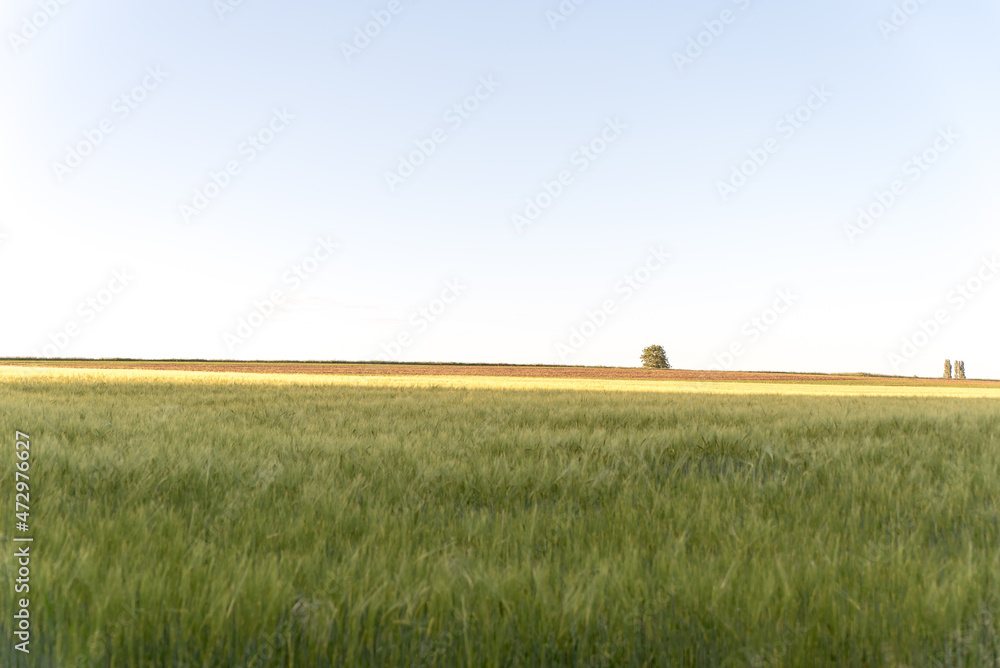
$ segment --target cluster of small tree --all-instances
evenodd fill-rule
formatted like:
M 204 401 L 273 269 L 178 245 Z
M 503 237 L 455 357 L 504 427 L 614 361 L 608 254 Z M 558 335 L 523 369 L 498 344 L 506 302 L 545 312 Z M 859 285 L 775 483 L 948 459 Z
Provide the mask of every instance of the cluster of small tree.
M 947 379 L 958 379 L 962 380 L 966 379 L 965 366 L 964 361 L 960 361 L 956 360 L 954 364 L 954 377 L 953 374 L 953 366 L 951 361 L 946 359 L 944 363 L 944 372 L 943 377 Z

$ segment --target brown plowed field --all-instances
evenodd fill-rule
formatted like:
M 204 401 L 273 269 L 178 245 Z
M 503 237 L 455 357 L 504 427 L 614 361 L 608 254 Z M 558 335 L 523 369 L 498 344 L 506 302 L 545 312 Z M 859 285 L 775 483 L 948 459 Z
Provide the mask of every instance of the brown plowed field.
M 251 373 L 411 376 L 416 375 L 450 376 L 485 376 L 641 380 L 825 383 L 867 385 L 1000 387 L 1000 380 L 970 380 L 962 381 L 939 379 L 852 375 L 842 375 L 680 370 L 653 370 L 637 368 L 431 364 L 379 364 L 291 362 L 163 361 L 74 360 L 0 360 L 0 366 L 21 366 L 96 369 L 123 369 Z

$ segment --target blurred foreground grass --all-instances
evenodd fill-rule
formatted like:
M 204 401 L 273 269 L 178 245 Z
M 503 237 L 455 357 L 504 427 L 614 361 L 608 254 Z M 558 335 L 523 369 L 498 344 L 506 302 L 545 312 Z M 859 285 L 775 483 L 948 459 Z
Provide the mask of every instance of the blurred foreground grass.
M 687 391 L 596 381 L 570 381 L 298 378 L 205 374 L 0 369 L 0 437 L 9 443 L 0 462 L 8 517 L 0 526 L 7 551 L 0 604 L 0 664 L 40 666 L 623 665 L 997 665 L 1000 655 L 1000 400 L 941 396 L 811 396 L 731 393 L 724 387 Z M 12 650 L 14 430 L 32 436 L 32 654 L 28 661 Z

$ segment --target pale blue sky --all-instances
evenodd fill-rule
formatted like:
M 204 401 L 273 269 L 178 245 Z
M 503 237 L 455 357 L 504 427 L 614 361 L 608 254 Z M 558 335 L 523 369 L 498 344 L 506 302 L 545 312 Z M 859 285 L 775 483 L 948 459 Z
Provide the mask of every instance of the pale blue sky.
M 682 3 L 588 0 L 552 28 L 559 0 L 480 3 L 428 0 L 337 3 L 244 1 L 231 12 L 220 12 L 223 1 L 9 0 L 0 12 L 4 41 L 0 63 L 0 307 L 5 315 L 0 355 L 23 355 L 440 361 L 636 365 L 642 347 L 660 342 L 677 367 L 761 370 L 848 371 L 938 375 L 944 358 L 965 359 L 970 377 L 1000 377 L 1000 277 L 982 263 L 1000 251 L 995 184 L 1000 171 L 1000 6 L 986 0 L 810 3 L 752 0 Z M 518 231 L 512 218 L 563 172 L 569 183 L 535 221 Z M 851 241 L 844 228 L 896 181 L 899 194 L 883 216 Z M 437 131 L 444 141 L 393 191 L 385 175 Z M 763 152 L 768 160 L 725 202 L 718 189 L 744 161 Z M 374 14 L 392 18 L 349 63 L 343 51 Z M 182 213 L 215 174 L 228 185 L 196 216 Z M 623 276 L 644 276 L 651 249 L 671 255 L 636 291 L 622 288 Z M 98 136 L 105 135 L 75 169 L 65 169 L 68 148 Z M 700 36 L 704 49 L 680 69 L 675 57 Z M 577 150 L 603 135 L 614 139 L 590 160 Z M 447 110 L 478 92 L 459 125 Z M 913 13 L 891 34 L 884 28 L 905 6 Z M 793 134 L 777 125 L 798 110 L 803 120 Z M 769 313 L 782 290 L 794 295 L 790 307 Z M 910 159 L 927 151 L 936 162 L 916 169 Z M 263 130 L 262 143 L 259 151 L 244 142 Z M 276 290 L 283 301 L 272 311 L 267 302 Z M 953 291 L 971 281 L 969 300 Z

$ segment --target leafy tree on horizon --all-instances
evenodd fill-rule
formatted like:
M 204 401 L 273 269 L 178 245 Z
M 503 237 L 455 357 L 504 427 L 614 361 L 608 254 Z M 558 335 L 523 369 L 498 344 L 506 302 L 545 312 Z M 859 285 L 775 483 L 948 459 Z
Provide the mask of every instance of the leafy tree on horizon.
M 944 367 L 943 378 L 948 379 L 952 379 L 952 365 L 950 360 L 946 359 L 944 363 Z
M 663 347 L 659 345 L 653 345 L 644 349 L 641 356 L 642 365 L 644 368 L 663 369 L 670 369 L 671 366 L 667 358 L 666 353 Z

